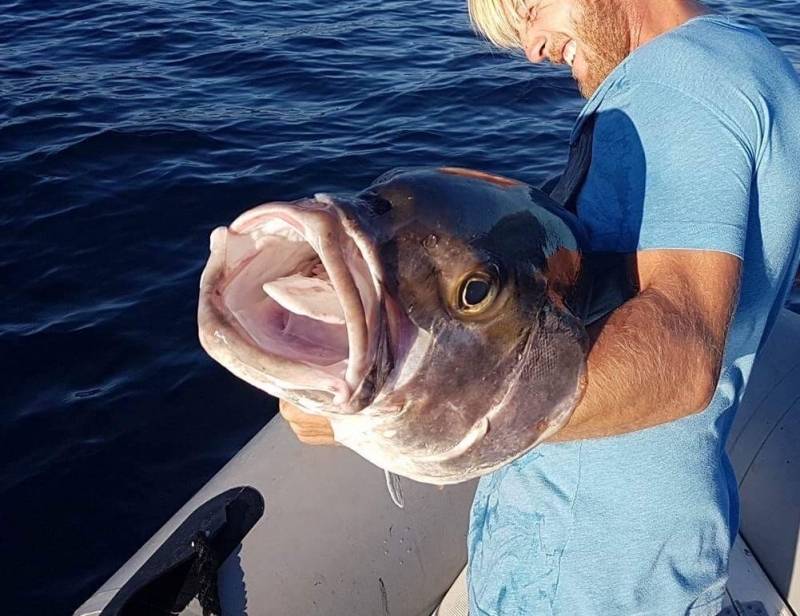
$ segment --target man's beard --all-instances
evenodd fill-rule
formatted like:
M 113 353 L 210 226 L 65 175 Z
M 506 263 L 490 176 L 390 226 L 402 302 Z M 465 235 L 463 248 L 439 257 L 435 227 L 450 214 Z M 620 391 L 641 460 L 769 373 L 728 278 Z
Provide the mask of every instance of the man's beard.
M 584 98 L 590 98 L 605 79 L 631 52 L 631 36 L 629 23 L 623 11 L 619 6 L 620 0 L 583 0 L 582 14 L 576 29 L 584 47 L 584 52 L 589 73 L 577 82 L 579 89 Z

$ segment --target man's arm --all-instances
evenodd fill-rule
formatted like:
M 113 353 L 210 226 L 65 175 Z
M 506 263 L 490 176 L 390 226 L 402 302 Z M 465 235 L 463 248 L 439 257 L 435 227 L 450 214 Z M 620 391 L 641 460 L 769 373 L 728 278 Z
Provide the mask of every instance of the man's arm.
M 284 419 L 287 421 L 297 437 L 302 443 L 313 445 L 333 445 L 337 444 L 329 421 L 323 417 L 309 414 L 302 411 L 290 403 L 280 400 L 279 403 L 279 410 Z
M 727 332 L 738 297 L 741 262 L 737 257 L 723 252 L 680 250 L 648 250 L 635 254 L 640 293 L 616 310 L 600 328 L 588 358 L 588 381 L 584 396 L 567 425 L 548 440 L 563 441 L 602 437 L 626 433 L 669 422 L 703 410 L 711 400 L 717 384 Z

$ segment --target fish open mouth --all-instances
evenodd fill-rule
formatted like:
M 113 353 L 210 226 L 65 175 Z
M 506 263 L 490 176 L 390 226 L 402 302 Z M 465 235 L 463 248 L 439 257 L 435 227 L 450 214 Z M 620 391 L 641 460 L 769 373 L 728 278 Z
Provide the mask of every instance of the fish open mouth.
M 218 228 L 211 235 L 211 256 L 202 276 L 199 312 L 200 339 L 207 352 L 238 376 L 276 396 L 292 398 L 291 391 L 302 392 L 303 399 L 316 401 L 327 409 L 354 413 L 353 396 L 372 372 L 382 350 L 380 331 L 385 330 L 380 264 L 373 244 L 330 198 L 321 196 L 292 203 L 270 203 L 244 213 L 227 228 Z

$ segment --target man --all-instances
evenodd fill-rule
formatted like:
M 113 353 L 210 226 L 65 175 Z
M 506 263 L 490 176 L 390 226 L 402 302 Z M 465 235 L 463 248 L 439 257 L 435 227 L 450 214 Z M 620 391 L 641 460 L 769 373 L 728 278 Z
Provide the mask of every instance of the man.
M 531 62 L 567 63 L 587 101 L 572 139 L 593 124 L 592 163 L 577 199 L 577 214 L 589 230 L 592 249 L 630 253 L 640 293 L 616 310 L 594 334 L 586 393 L 569 423 L 547 443 L 480 481 L 470 518 L 468 579 L 471 615 L 716 615 L 721 608 L 731 543 L 738 527 L 738 492 L 723 445 L 761 340 L 768 331 L 792 281 L 800 242 L 800 108 L 800 83 L 789 62 L 758 31 L 711 14 L 692 0 L 470 0 L 470 13 L 476 28 L 499 46 L 522 48 Z M 300 437 L 324 442 L 330 439 L 325 422 L 283 409 Z

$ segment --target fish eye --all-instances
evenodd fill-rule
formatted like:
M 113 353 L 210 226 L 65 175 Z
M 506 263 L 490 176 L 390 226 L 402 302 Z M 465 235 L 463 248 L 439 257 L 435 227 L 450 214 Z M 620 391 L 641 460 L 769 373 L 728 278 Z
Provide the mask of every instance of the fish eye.
M 488 282 L 480 279 L 470 279 L 464 287 L 463 292 L 462 301 L 464 305 L 469 307 L 476 306 L 486 299 L 490 291 L 490 286 Z
M 497 294 L 497 282 L 496 278 L 485 272 L 474 272 L 465 277 L 460 287 L 458 297 L 459 308 L 463 313 L 470 314 L 475 314 L 481 312 L 490 305 Z

